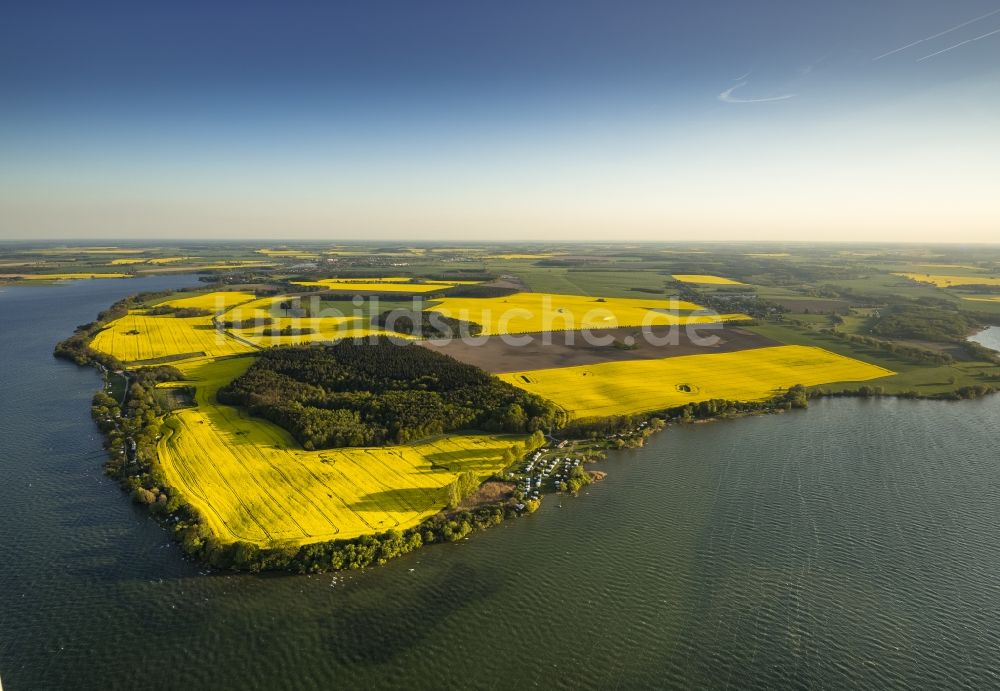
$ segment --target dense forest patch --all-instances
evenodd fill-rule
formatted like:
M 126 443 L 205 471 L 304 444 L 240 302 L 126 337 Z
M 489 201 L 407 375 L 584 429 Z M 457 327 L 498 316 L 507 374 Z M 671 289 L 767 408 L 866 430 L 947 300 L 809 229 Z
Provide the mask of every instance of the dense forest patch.
M 482 329 L 481 325 L 444 316 L 436 312 L 418 311 L 407 309 L 396 309 L 383 312 L 372 319 L 372 324 L 396 333 L 402 333 L 423 338 L 439 338 L 458 339 L 464 335 L 477 336 L 481 333 Z
M 463 429 L 527 433 L 558 426 L 562 414 L 553 403 L 510 385 L 477 368 L 424 348 L 396 344 L 384 338 L 377 342 L 360 344 L 345 341 L 331 346 L 282 347 L 265 350 L 247 372 L 218 392 L 219 402 L 247 407 L 251 413 L 286 427 L 306 449 L 407 443 L 426 436 Z
M 893 338 L 909 338 L 930 341 L 945 342 L 964 341 L 968 334 L 981 327 L 977 319 L 957 311 L 951 306 L 945 309 L 929 305 L 898 305 L 879 317 L 872 320 L 871 332 L 878 336 Z

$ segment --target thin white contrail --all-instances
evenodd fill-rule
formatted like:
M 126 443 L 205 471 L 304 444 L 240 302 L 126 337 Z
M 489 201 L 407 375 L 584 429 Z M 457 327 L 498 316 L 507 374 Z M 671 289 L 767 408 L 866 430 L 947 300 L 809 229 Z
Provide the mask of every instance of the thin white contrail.
M 958 25 L 935 34 L 918 40 L 873 58 L 872 61 L 877 61 L 889 56 L 917 45 L 921 43 L 935 39 L 1000 13 L 1000 7 L 990 12 L 979 17 L 969 20 Z
M 916 62 L 920 62 L 941 54 L 952 50 L 966 44 L 971 43 L 996 34 L 1000 34 L 1000 28 L 972 39 L 965 40 L 941 50 L 930 54 L 918 59 Z
M 743 81 L 724 91 L 718 95 L 718 100 L 728 103 L 760 103 L 786 100 L 794 97 L 794 94 L 783 94 L 778 96 L 758 98 L 741 98 L 732 95 L 734 91 L 747 85 L 749 82 Z

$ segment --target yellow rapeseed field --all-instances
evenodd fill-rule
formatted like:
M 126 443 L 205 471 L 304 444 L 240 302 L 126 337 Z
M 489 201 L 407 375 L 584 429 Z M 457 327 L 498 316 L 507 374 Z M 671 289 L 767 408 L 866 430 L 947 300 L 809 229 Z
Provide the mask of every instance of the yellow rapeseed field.
M 751 401 L 768 399 L 782 389 L 798 384 L 809 386 L 842 381 L 865 381 L 895 374 L 889 370 L 813 347 L 787 345 L 724 353 L 684 356 L 654 360 L 638 360 L 500 374 L 500 378 L 516 386 L 554 401 L 575 418 L 629 414 L 659 410 L 711 399 Z
M 428 308 L 445 316 L 482 325 L 484 335 L 624 327 L 704 323 L 741 319 L 746 319 L 746 315 L 680 314 L 702 308 L 694 303 L 659 299 L 605 298 L 575 295 L 536 293 L 517 293 L 509 296 L 494 298 L 444 298 Z
M 339 279 L 335 278 L 312 281 L 293 282 L 292 284 L 313 287 L 319 287 L 327 290 L 340 291 L 347 293 L 395 292 L 406 293 L 427 293 L 440 290 L 462 284 L 471 284 L 477 281 L 425 281 L 415 284 L 410 278 L 402 277 L 391 277 L 389 278 L 350 279 Z
M 221 314 L 231 307 L 256 300 L 255 294 L 245 291 L 216 291 L 172 300 L 161 304 L 179 308 L 189 308 L 210 310 L 215 314 Z
M 168 264 L 190 259 L 194 259 L 197 257 L 185 256 L 178 256 L 176 257 L 165 257 L 150 259 L 148 263 L 155 265 L 161 265 Z
M 0 279 L 9 278 L 13 278 L 25 280 L 63 280 L 86 279 L 126 278 L 130 275 L 122 273 L 100 273 L 80 272 L 78 273 L 62 273 L 40 274 L 0 274 Z
M 970 285 L 983 285 L 1000 286 L 1000 277 L 978 276 L 963 276 L 913 273 L 897 273 L 896 275 L 908 278 L 915 281 L 931 284 L 937 287 L 942 288 Z
M 217 330 L 210 316 L 180 318 L 172 315 L 148 315 L 145 310 L 132 310 L 128 315 L 113 321 L 93 338 L 90 347 L 115 357 L 124 362 L 131 362 L 184 355 L 217 357 L 248 352 L 255 348 Z M 169 301 L 163 304 L 178 307 L 206 309 L 220 314 L 228 306 L 254 299 L 254 295 L 246 292 L 217 291 Z
M 246 370 L 252 361 L 251 357 L 184 363 L 182 369 L 196 389 L 197 407 L 175 411 L 166 421 L 167 431 L 158 447 L 158 457 L 168 481 L 199 509 L 215 533 L 223 540 L 243 540 L 262 545 L 283 541 L 302 543 L 357 537 L 364 534 L 411 527 L 446 507 L 446 487 L 463 471 L 473 471 L 482 479 L 503 468 L 503 452 L 526 438 L 512 435 L 451 435 L 402 446 L 304 452 L 285 430 L 262 420 L 247 417 L 237 409 L 216 403 L 215 391 Z
M 113 356 L 124 362 L 131 362 L 184 355 L 196 357 L 202 354 L 215 357 L 248 352 L 254 348 L 222 333 L 215 328 L 210 317 L 179 318 L 172 315 L 150 316 L 141 311 L 132 311 L 127 315 L 112 322 L 92 339 L 91 346 L 95 349 Z
M 123 258 L 113 259 L 108 265 L 115 266 L 128 265 L 145 263 L 148 260 L 144 258 Z
M 682 274 L 673 274 L 673 279 L 687 283 L 711 285 L 746 285 L 741 282 L 726 278 L 712 275 Z

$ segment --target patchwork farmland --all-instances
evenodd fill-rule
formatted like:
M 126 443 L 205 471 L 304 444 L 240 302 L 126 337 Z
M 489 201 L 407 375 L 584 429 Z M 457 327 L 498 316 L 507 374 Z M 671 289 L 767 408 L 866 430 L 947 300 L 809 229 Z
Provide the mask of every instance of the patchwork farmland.
M 565 420 L 591 421 L 593 429 L 611 428 L 618 416 L 645 415 L 712 399 L 739 402 L 763 402 L 798 385 L 855 391 L 872 381 L 879 390 L 934 393 L 975 385 L 991 376 L 988 363 L 917 361 L 900 338 L 891 351 L 866 336 L 886 307 L 859 309 L 851 291 L 905 291 L 911 298 L 939 296 L 984 310 L 998 299 L 986 288 L 966 293 L 936 287 L 986 284 L 985 271 L 956 268 L 923 285 L 904 279 L 902 267 L 861 276 L 843 273 L 823 280 L 831 296 L 786 284 L 757 285 L 761 261 L 797 266 L 794 253 L 750 253 L 737 260 L 719 259 L 699 250 L 633 254 L 604 262 L 562 251 L 392 250 L 368 267 L 372 255 L 359 250 L 314 248 L 252 251 L 290 269 L 232 281 L 233 289 L 178 294 L 137 307 L 94 332 L 89 346 L 134 368 L 164 363 L 179 369 L 183 378 L 149 390 L 170 409 L 150 435 L 147 456 L 154 457 L 159 486 L 179 494 L 221 543 L 243 542 L 263 547 L 309 544 L 407 530 L 457 504 L 451 495 L 461 480 L 494 478 L 490 486 L 510 503 L 526 501 L 512 456 L 522 457 L 529 432 L 559 435 Z M 411 436 L 351 437 L 352 424 L 393 397 L 407 402 L 392 413 L 415 428 L 437 381 L 421 366 L 408 367 L 383 402 L 370 389 L 338 389 L 338 382 L 370 376 L 355 360 L 343 370 L 302 369 L 294 383 L 288 369 L 266 372 L 277 414 L 264 419 L 261 397 L 219 402 L 218 390 L 271 357 L 294 359 L 294 353 L 259 356 L 262 349 L 382 334 L 399 336 L 493 374 L 502 381 L 547 400 L 548 418 L 505 404 L 491 406 L 501 419 L 545 421 L 514 434 L 494 433 L 506 423 L 477 425 L 422 429 Z M 376 327 L 393 311 L 419 310 L 480 325 L 483 331 L 474 342 L 425 340 Z M 137 267 L 172 269 L 204 253 L 199 247 L 101 258 L 133 273 Z M 320 261 L 359 265 L 332 278 Z M 317 442 L 317 428 L 348 431 L 335 441 Z M 252 266 L 253 259 L 211 257 L 219 266 Z M 303 407 L 314 410 L 303 427 L 287 424 Z M 587 440 L 597 450 L 622 439 Z M 410 442 L 394 446 L 361 447 L 384 440 Z M 390 371 L 382 358 L 372 370 Z

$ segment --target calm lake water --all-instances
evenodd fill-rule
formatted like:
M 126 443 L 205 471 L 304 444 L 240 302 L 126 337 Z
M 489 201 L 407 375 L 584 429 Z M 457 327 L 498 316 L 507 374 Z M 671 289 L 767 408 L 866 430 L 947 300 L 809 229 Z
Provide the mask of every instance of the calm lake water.
M 1000 327 L 995 326 L 991 326 L 969 338 L 983 346 L 984 346 L 1000 352 Z
M 102 475 L 100 440 L 88 416 L 88 402 L 100 382 L 96 373 L 51 358 L 52 344 L 124 293 L 187 282 L 177 276 L 139 281 L 95 281 L 54 288 L 14 288 L 0 292 L 0 672 L 6 689 L 241 689 L 605 687 L 781 688 L 998 687 L 1000 681 L 1000 397 L 961 403 L 829 400 L 797 413 L 669 429 L 640 450 L 617 454 L 603 465 L 610 477 L 579 498 L 548 497 L 541 511 L 454 545 L 431 547 L 370 572 L 308 577 L 207 575 L 183 560 L 164 532 Z

